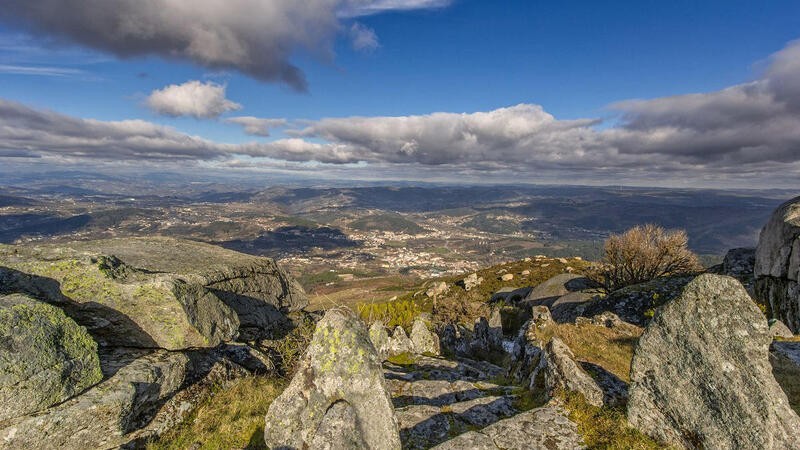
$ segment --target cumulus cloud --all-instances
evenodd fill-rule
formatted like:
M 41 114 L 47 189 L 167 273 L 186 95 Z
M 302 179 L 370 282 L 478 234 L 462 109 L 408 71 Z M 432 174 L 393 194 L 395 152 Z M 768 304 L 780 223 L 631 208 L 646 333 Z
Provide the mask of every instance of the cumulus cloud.
M 354 23 L 349 30 L 353 48 L 358 51 L 367 51 L 365 52 L 373 51 L 379 47 L 378 38 L 374 30 L 359 23 Z
M 303 129 L 291 132 L 295 137 L 322 139 L 338 146 L 337 154 L 341 155 L 345 148 L 349 158 L 338 157 L 349 162 L 355 160 L 401 163 L 416 163 L 428 165 L 463 164 L 469 163 L 490 165 L 497 164 L 543 164 L 547 162 L 566 163 L 580 159 L 592 158 L 602 150 L 597 147 L 595 133 L 590 127 L 595 124 L 595 120 L 558 121 L 537 105 L 522 104 L 512 107 L 468 114 L 448 113 L 394 117 L 358 117 L 323 119 Z
M 283 82 L 297 90 L 306 90 L 307 82 L 303 72 L 289 61 L 297 51 L 306 51 L 325 59 L 331 59 L 333 42 L 342 25 L 342 19 L 394 10 L 406 10 L 446 6 L 450 2 L 441 0 L 135 0 L 100 1 L 96 0 L 4 0 L 0 13 L 0 18 L 13 27 L 28 26 L 39 32 L 64 38 L 82 45 L 124 57 L 155 55 L 170 59 L 187 60 L 208 68 L 237 70 L 261 80 Z
M 503 179 L 507 181 L 594 182 L 641 184 L 715 184 L 772 187 L 782 184 L 795 187 L 800 174 L 800 43 L 793 43 L 774 55 L 764 73 L 753 81 L 714 92 L 621 102 L 613 106 L 622 113 L 618 126 L 599 130 L 596 119 L 558 120 L 538 105 L 524 104 L 482 112 L 462 113 L 440 112 L 430 114 L 388 117 L 346 117 L 297 122 L 295 126 L 282 119 L 235 117 L 226 121 L 242 126 L 247 134 L 265 136 L 271 128 L 282 127 L 288 138 L 239 144 L 218 143 L 143 121 L 105 122 L 75 118 L 51 112 L 36 110 L 17 103 L 0 101 L 0 154 L 35 155 L 118 160 L 152 159 L 210 161 L 223 167 L 282 167 L 294 170 L 324 170 L 328 173 L 345 174 L 352 170 L 383 177 L 393 174 L 412 178 L 464 180 Z
M 226 99 L 226 87 L 212 82 L 205 83 L 198 81 L 189 81 L 179 85 L 170 85 L 166 87 L 152 92 L 146 100 L 147 106 L 153 111 L 159 114 L 173 117 L 184 116 L 191 116 L 197 118 L 215 118 L 227 112 L 241 109 L 241 105 Z
M 81 158 L 116 160 L 157 159 L 210 159 L 223 157 L 229 150 L 230 146 L 215 143 L 201 138 L 180 133 L 174 129 L 139 120 L 103 121 L 76 118 L 54 112 L 34 109 L 21 104 L 0 99 L 0 149 L 7 151 L 24 152 Z
M 623 112 L 623 122 L 620 127 L 607 131 L 603 136 L 623 154 L 661 155 L 691 163 L 718 166 L 745 165 L 764 161 L 797 162 L 800 158 L 800 42 L 794 41 L 771 57 L 771 63 L 763 75 L 754 81 L 715 92 L 675 96 L 648 100 L 636 100 L 617 103 L 612 107 Z
M 245 133 L 251 135 L 265 137 L 269 137 L 271 128 L 272 129 L 286 126 L 288 122 L 286 119 L 280 119 L 260 118 L 249 116 L 240 116 L 225 119 L 225 122 L 239 125 L 243 127 Z

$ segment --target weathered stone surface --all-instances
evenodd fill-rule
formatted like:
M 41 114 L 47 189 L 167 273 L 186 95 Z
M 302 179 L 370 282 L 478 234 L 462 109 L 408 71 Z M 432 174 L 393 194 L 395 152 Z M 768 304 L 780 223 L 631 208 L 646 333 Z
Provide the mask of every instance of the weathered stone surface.
M 501 278 L 502 281 L 510 281 L 514 279 L 514 274 L 507 273 L 502 275 Z
M 390 339 L 385 326 L 382 321 L 374 321 L 368 331 L 370 340 L 378 354 L 384 360 L 389 354 L 389 345 Z
M 0 430 L 0 448 L 17 449 L 65 449 L 112 448 L 126 444 L 132 440 L 130 433 L 140 430 L 148 424 L 155 411 L 180 388 L 185 379 L 190 360 L 184 353 L 159 351 L 138 358 L 119 368 L 113 376 L 85 393 L 36 415 L 23 417 L 5 422 Z
M 769 321 L 769 332 L 771 337 L 776 338 L 774 337 L 787 338 L 792 338 L 793 334 L 785 324 L 779 320 L 775 319 Z
M 549 406 L 535 409 L 495 423 L 480 430 L 462 434 L 435 447 L 436 450 L 484 449 L 523 450 L 527 449 L 542 450 L 580 449 L 585 448 L 581 437 L 578 433 L 577 426 L 566 417 L 566 413 L 558 407 Z
M 557 337 L 552 337 L 545 347 L 538 365 L 532 372 L 530 385 L 532 389 L 538 389 L 541 385 L 547 398 L 551 398 L 557 390 L 561 389 L 582 394 L 588 403 L 599 407 L 603 406 L 604 394 L 602 390 L 592 378 L 576 361 L 572 351 Z M 540 382 L 538 377 L 542 377 Z
M 413 323 L 410 339 L 411 339 L 414 353 L 423 354 L 440 355 L 440 344 L 438 336 L 430 332 L 425 322 L 420 319 L 416 319 Z
M 397 449 L 401 447 L 397 420 L 384 381 L 380 360 L 369 340 L 368 332 L 352 311 L 337 308 L 329 311 L 318 324 L 311 343 L 304 356 L 297 374 L 283 393 L 271 405 L 267 415 L 264 435 L 268 448 L 328 448 L 323 439 L 341 431 L 341 439 L 333 442 L 342 448 Z
M 739 282 L 729 277 L 705 274 L 688 283 L 678 297 L 665 305 L 655 316 L 636 347 L 632 365 L 628 418 L 632 425 L 659 440 L 692 448 L 724 448 L 800 449 L 800 419 L 790 408 L 787 398 L 772 374 L 767 353 L 771 342 L 766 320 Z
M 300 309 L 308 303 L 302 288 L 270 259 L 246 255 L 202 243 L 166 238 L 154 237 L 103 240 L 34 246 L 0 246 L 0 293 L 25 293 L 59 307 L 79 324 L 84 326 L 100 345 L 148 348 L 160 347 L 172 350 L 201 347 L 214 347 L 222 342 L 234 340 L 239 334 L 266 333 L 284 324 L 284 312 Z
M 784 322 L 793 333 L 800 334 L 800 196 L 781 205 L 773 214 L 761 232 L 755 256 L 755 297 L 768 303 L 772 316 Z
M 97 349 L 97 345 L 84 328 L 79 326 L 58 308 L 21 295 L 0 296 L 0 421 L 36 412 L 68 399 L 101 381 L 102 377 Z

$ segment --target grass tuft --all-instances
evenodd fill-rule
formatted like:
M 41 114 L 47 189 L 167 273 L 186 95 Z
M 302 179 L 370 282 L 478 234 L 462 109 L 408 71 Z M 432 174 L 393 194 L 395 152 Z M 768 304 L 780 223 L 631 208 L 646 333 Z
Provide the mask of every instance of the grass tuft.
M 244 448 L 251 449 L 262 449 L 266 448 L 263 436 L 264 420 L 270 404 L 283 390 L 284 382 L 275 378 L 257 377 L 253 376 L 239 379 L 226 384 L 225 388 L 220 387 L 183 422 L 163 435 L 158 439 L 147 444 L 147 450 L 212 449 Z

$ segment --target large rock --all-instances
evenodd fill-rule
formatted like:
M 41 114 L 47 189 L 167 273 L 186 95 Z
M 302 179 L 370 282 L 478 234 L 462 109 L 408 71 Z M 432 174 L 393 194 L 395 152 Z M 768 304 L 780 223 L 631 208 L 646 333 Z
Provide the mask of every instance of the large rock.
M 38 414 L 4 422 L 0 431 L 0 448 L 15 449 L 65 449 L 112 448 L 127 444 L 134 439 L 131 435 L 147 425 L 155 412 L 165 401 L 174 395 L 184 382 L 190 362 L 189 357 L 181 353 L 161 351 L 132 360 L 118 369 L 114 375 L 85 393 Z
M 552 301 L 571 292 L 577 292 L 582 290 L 589 289 L 595 286 L 591 281 L 584 277 L 574 274 L 565 273 L 554 276 L 533 288 L 523 301 L 527 303 L 531 306 L 540 305 L 544 305 L 550 307 Z
M 739 282 L 729 277 L 705 274 L 691 281 L 675 299 L 665 305 L 655 316 L 636 346 L 632 366 L 628 418 L 632 425 L 659 440 L 691 448 L 719 448 L 800 449 L 800 419 L 790 407 L 786 396 L 772 374 L 768 354 L 771 341 L 766 320 Z
M 795 334 L 800 334 L 800 273 L 800 196 L 781 205 L 773 214 L 761 232 L 755 258 L 755 297 L 768 303 L 773 318 L 781 319 Z
M 575 392 L 582 394 L 588 403 L 599 407 L 603 406 L 604 392 L 586 371 L 576 361 L 574 355 L 567 345 L 556 336 L 550 339 L 541 355 L 539 363 L 531 374 L 530 387 L 534 389 L 543 389 L 546 398 L 550 398 L 559 390 Z
M 329 311 L 319 323 L 297 373 L 285 391 L 271 405 L 267 415 L 264 435 L 268 448 L 316 449 L 320 448 L 389 450 L 401 448 L 398 425 L 391 399 L 385 387 L 381 361 L 369 339 L 367 331 L 361 322 L 350 310 L 334 309 Z
M 202 347 L 213 347 L 242 335 L 251 340 L 254 334 L 268 334 L 286 320 L 283 313 L 300 309 L 308 303 L 301 287 L 270 259 L 246 255 L 202 243 L 166 238 L 130 238 L 36 246 L 0 246 L 0 293 L 25 293 L 60 307 L 79 324 L 85 326 L 100 345 L 148 348 L 158 347 L 172 350 Z
M 20 295 L 0 296 L 0 421 L 24 415 L 41 410 L 68 399 L 101 381 L 102 377 L 96 343 L 86 331 L 56 307 Z

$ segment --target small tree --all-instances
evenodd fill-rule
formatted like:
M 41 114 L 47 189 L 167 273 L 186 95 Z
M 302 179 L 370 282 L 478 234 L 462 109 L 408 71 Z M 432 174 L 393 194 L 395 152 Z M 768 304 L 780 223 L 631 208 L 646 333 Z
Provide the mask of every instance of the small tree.
M 609 236 L 604 245 L 604 255 L 601 266 L 591 277 L 603 286 L 606 291 L 613 291 L 623 287 L 648 281 L 663 276 L 693 273 L 704 270 L 697 256 L 687 248 L 688 238 L 684 230 L 667 230 L 651 223 L 641 226 L 637 226 L 621 234 Z

